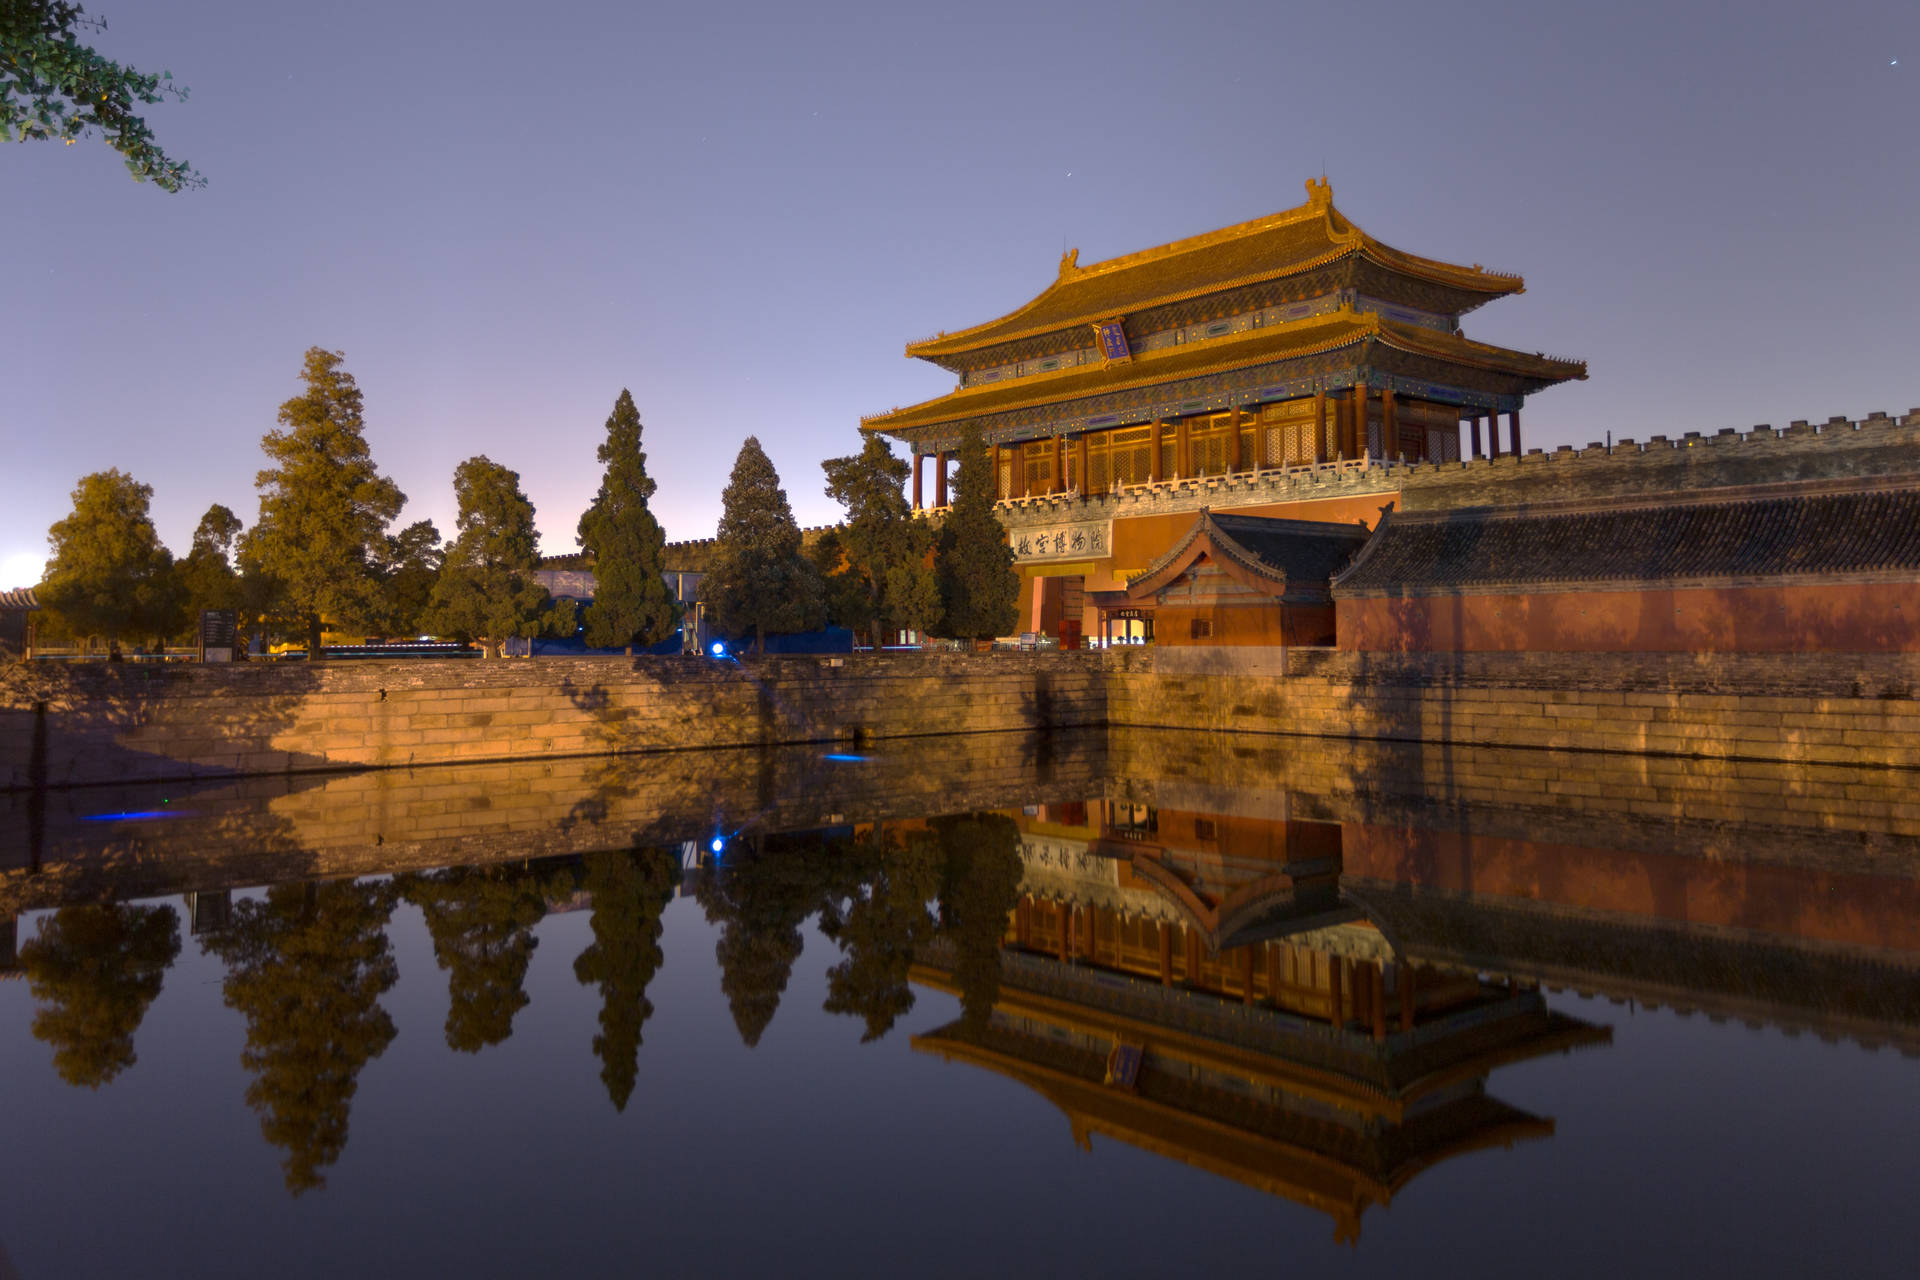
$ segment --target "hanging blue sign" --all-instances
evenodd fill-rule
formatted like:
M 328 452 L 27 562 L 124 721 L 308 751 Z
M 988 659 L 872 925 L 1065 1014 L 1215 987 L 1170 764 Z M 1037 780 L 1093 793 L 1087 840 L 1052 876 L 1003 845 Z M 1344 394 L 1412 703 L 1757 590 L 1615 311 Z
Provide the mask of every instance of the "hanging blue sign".
M 1125 361 L 1130 359 L 1130 350 L 1125 333 L 1122 319 L 1118 318 L 1095 324 L 1101 351 L 1106 362 Z

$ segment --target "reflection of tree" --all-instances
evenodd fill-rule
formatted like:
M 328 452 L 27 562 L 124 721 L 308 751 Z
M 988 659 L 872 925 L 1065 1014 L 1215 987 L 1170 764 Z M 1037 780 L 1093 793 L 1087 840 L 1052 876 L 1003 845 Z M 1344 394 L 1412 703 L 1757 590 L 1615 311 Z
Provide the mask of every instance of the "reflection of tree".
M 147 1009 L 160 992 L 164 973 L 179 952 L 178 917 L 171 906 L 84 905 L 65 907 L 39 922 L 38 936 L 20 947 L 18 957 L 36 999 L 45 1002 L 33 1017 L 33 1036 L 53 1046 L 55 1069 L 68 1084 L 98 1089 L 136 1061 L 133 1037 Z
M 946 858 L 940 893 L 940 921 L 956 952 L 954 978 L 961 991 L 963 1019 L 974 1027 L 984 1026 L 997 999 L 1000 973 L 1000 945 L 1006 930 L 1007 914 L 1017 904 L 1022 867 L 1019 829 L 1011 818 L 1000 814 L 975 814 L 932 819 Z
M 644 993 L 665 958 L 658 942 L 663 932 L 662 915 L 670 896 L 678 865 L 660 849 L 606 851 L 585 856 L 585 887 L 592 898 L 591 929 L 594 940 L 574 962 L 575 977 L 583 984 L 597 984 L 601 993 L 600 1033 L 592 1045 L 602 1064 L 601 1078 L 616 1109 L 623 1111 L 635 1085 L 642 1027 L 654 1009 Z
M 834 891 L 841 863 L 834 854 L 841 846 L 811 833 L 797 836 L 771 836 L 751 847 L 730 851 L 723 865 L 705 867 L 695 892 L 709 920 L 723 927 L 716 949 L 723 989 L 744 1044 L 755 1047 L 777 1010 L 794 962 L 803 949 L 800 925 L 829 899 L 846 896 Z
M 863 1017 L 865 1024 L 864 1042 L 882 1037 L 915 1003 L 907 978 L 916 950 L 935 933 L 935 921 L 927 908 L 941 885 L 941 850 L 928 832 L 911 832 L 904 841 L 888 845 L 875 841 L 847 845 L 843 855 L 870 875 L 864 896 L 855 888 L 850 904 L 843 909 L 831 903 L 823 911 L 822 930 L 842 948 L 844 959 L 828 971 L 826 1011 Z
M 515 1014 L 530 1001 L 522 987 L 537 941 L 532 929 L 544 916 L 552 877 L 525 865 L 453 869 L 402 878 L 400 893 L 420 908 L 433 941 L 437 961 L 449 974 L 450 1006 L 445 1027 L 446 1043 L 456 1051 L 473 1052 L 508 1039 Z
M 262 1116 L 263 1136 L 288 1153 L 282 1165 L 288 1188 L 296 1194 L 325 1184 L 319 1170 L 339 1159 L 348 1135 L 349 1113 L 360 1069 L 389 1045 L 396 1030 L 378 1001 L 398 977 L 384 930 L 397 896 L 391 883 L 356 881 L 275 886 L 262 901 L 236 902 L 230 927 L 202 944 L 226 963 L 225 1002 L 248 1018 L 248 1038 L 241 1062 L 255 1075 L 245 1097 Z

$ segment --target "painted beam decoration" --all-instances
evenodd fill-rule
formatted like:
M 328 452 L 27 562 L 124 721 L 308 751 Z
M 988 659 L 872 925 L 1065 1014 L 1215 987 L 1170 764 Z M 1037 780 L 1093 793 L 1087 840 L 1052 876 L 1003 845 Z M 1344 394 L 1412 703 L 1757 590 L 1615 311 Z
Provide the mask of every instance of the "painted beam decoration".
M 1131 354 L 1124 328 L 1123 318 L 1114 318 L 1094 324 L 1103 359 L 1108 363 L 1130 361 Z
M 1111 525 L 1110 521 L 1061 523 L 1013 530 L 1009 535 L 1017 563 L 1035 563 L 1106 556 L 1111 545 Z

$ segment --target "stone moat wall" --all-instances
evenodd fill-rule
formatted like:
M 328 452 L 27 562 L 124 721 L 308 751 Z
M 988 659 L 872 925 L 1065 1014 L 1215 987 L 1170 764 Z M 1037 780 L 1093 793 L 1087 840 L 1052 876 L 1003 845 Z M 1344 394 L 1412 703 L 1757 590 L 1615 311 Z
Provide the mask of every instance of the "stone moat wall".
M 1804 764 L 1920 768 L 1920 654 L 1369 654 L 1320 649 L 1145 648 L 1094 653 L 776 657 L 722 663 L 680 658 L 348 663 L 262 667 L 16 666 L 0 671 L 0 790 L 733 747 L 1121 725 L 1503 747 L 1552 748 Z

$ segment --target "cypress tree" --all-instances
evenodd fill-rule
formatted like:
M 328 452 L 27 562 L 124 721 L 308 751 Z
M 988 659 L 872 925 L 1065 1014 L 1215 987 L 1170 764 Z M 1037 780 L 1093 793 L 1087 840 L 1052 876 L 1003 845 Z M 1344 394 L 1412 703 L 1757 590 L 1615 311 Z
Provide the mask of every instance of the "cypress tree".
M 605 468 L 598 495 L 578 523 L 578 539 L 584 551 L 594 558 L 595 599 L 585 612 L 586 642 L 594 647 L 624 646 L 630 655 L 634 645 L 649 646 L 665 638 L 677 624 L 680 610 L 665 583 L 663 561 L 664 533 L 648 506 L 657 486 L 647 473 L 640 416 L 628 389 L 622 390 L 606 423 L 607 439 L 598 447 L 597 456 Z
M 278 416 L 282 429 L 268 432 L 261 444 L 274 465 L 257 473 L 260 516 L 243 541 L 241 559 L 250 576 L 274 583 L 290 610 L 304 620 L 311 659 L 320 658 L 323 620 L 351 623 L 377 618 L 381 611 L 375 561 L 384 544 L 384 530 L 405 504 L 405 496 L 391 480 L 377 473 L 363 434 L 363 398 L 352 376 L 342 368 L 343 354 L 315 347 L 307 350 L 301 375 L 308 389 L 281 405 Z
M 713 567 L 702 583 L 702 596 L 720 628 L 735 636 L 752 633 L 756 652 L 764 652 L 765 635 L 807 631 L 822 625 L 824 612 L 822 583 L 814 566 L 802 553 L 801 535 L 775 468 L 754 436 L 744 441 L 724 493 Z
M 903 489 L 910 470 L 877 433 L 868 433 L 859 454 L 824 461 L 828 496 L 845 507 L 848 518 L 817 562 L 828 579 L 831 621 L 840 625 L 868 630 L 870 642 L 878 648 L 884 629 L 928 629 L 937 617 L 939 598 L 927 560 L 933 537 L 930 525 L 914 519 Z M 824 563 L 826 554 L 835 556 L 835 563 Z
M 159 541 L 148 512 L 153 489 L 114 469 L 83 476 L 73 493 L 73 512 L 50 527 L 48 539 L 52 553 L 44 574 L 40 597 L 66 630 L 78 639 L 99 633 L 112 641 L 123 635 L 163 636 L 175 629 L 182 611 L 183 594 L 173 557 Z
M 1013 568 L 1014 558 L 1003 529 L 993 513 L 996 497 L 991 457 L 977 427 L 970 427 L 959 444 L 956 491 L 936 543 L 934 569 L 942 613 L 941 633 L 954 638 L 990 639 L 1011 633 L 1017 627 L 1019 579 Z
M 519 487 L 519 474 L 481 455 L 462 462 L 454 473 L 458 508 L 456 540 L 447 548 L 441 575 L 433 590 L 426 620 L 430 630 L 482 641 L 489 657 L 496 655 L 501 640 L 509 636 L 534 634 L 546 628 L 552 610 L 548 592 L 531 576 L 538 563 L 538 537 L 534 523 L 534 507 Z

